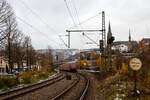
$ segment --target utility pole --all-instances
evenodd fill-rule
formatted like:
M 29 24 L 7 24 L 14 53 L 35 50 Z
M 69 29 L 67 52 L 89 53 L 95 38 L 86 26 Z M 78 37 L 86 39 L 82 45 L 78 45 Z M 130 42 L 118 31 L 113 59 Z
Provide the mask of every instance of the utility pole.
M 106 12 L 102 11 L 102 29 L 100 30 L 66 30 L 67 33 L 68 31 L 68 36 L 67 34 L 68 38 L 68 48 L 70 48 L 70 32 L 102 32 L 102 41 L 103 41 L 102 45 L 103 43 L 102 47 L 105 48 L 106 46 L 106 35 L 105 22 L 105 13 Z M 102 50 L 103 51 L 102 53 L 104 56 L 104 50 Z M 99 47 L 100 45 L 100 40 L 99 42 Z M 101 53 L 101 49 L 100 51 Z M 101 37 L 100 36 L 100 38 L 101 38 Z M 100 46 L 100 48 L 101 48 L 101 47 Z
M 86 34 L 83 32 L 103 32 L 101 33 L 102 35 L 102 36 L 101 38 L 100 36 L 101 40 L 99 40 L 99 50 L 101 54 L 100 56 L 103 57 L 106 55 L 106 50 L 103 49 L 106 49 L 106 35 L 105 22 L 105 13 L 103 10 L 101 14 L 102 14 L 102 25 L 101 30 L 66 30 L 67 33 L 68 31 L 68 36 L 67 34 L 68 38 L 68 48 L 70 48 L 70 32 L 82 32 L 85 34 L 82 35 Z M 90 39 L 92 42 L 97 43 L 95 42 L 94 41 Z M 89 38 L 88 37 L 88 39 L 89 39 Z
M 29 46 L 27 42 L 27 48 L 25 49 L 27 49 L 26 53 L 27 59 L 26 58 L 27 64 L 28 69 L 29 67 L 29 53 L 28 49 L 29 51 Z M 31 69 L 31 68 L 30 67 L 30 69 Z
M 100 68 L 103 69 L 104 68 L 104 64 L 103 59 L 104 58 L 106 54 L 106 50 L 103 49 L 106 49 L 106 35 L 105 22 L 105 13 L 106 12 L 102 11 L 102 28 L 101 26 L 102 30 L 101 28 L 102 32 L 102 38 L 103 39 L 99 40 L 99 44 L 100 48 L 99 47 L 100 53 L 100 60 L 101 58 Z
M 102 40 L 104 41 L 103 45 L 104 43 L 104 49 L 106 46 L 106 35 L 105 22 L 105 13 L 106 12 L 102 11 Z
M 70 32 L 68 32 L 68 48 L 70 48 Z
M 100 50 L 101 54 L 101 56 L 104 56 L 106 53 L 104 49 L 105 47 L 106 49 L 106 35 L 105 22 L 105 13 L 106 12 L 102 11 L 102 30 L 101 28 L 102 32 L 102 40 L 99 41 Z

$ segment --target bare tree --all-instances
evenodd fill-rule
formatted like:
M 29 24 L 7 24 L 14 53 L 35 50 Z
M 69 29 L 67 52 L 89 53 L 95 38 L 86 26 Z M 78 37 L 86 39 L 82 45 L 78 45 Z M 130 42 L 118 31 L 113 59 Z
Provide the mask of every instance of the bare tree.
M 13 59 L 13 63 L 15 63 L 16 64 L 18 69 L 17 69 L 19 72 L 22 65 L 21 63 L 22 59 L 22 55 L 24 54 L 23 48 L 24 49 L 22 46 L 22 42 L 24 41 L 22 41 L 24 36 L 21 31 L 16 29 L 15 33 L 13 33 L 17 35 L 16 36 L 13 41 L 12 46 L 12 50 L 13 54 L 12 52 Z
M 10 18 L 8 17 L 11 17 L 13 14 L 12 10 L 8 3 L 6 1 L 2 0 L 0 2 L 0 41 L 4 40 L 6 37 L 7 39 L 8 33 L 5 32 L 8 30 L 8 29 L 7 25 L 6 20 Z
M 50 46 L 48 46 L 48 52 L 47 52 L 49 60 L 49 65 L 52 66 L 53 66 L 53 59 L 52 50 Z
M 8 59 L 9 69 L 10 67 L 10 71 L 12 74 L 13 66 L 13 60 L 12 56 L 13 58 L 12 53 L 13 55 L 12 50 L 13 40 L 15 39 L 17 35 L 15 31 L 16 31 L 17 24 L 14 13 L 10 5 L 5 1 L 1 1 L 0 4 L 1 2 L 0 17 L 1 20 L 0 21 L 1 37 L 0 41 L 1 40 L 2 41 L 3 39 L 4 43 L 3 41 L 6 51 L 6 55 Z
M 31 66 L 36 64 L 36 59 L 37 61 L 36 54 L 36 53 L 31 43 L 31 38 L 28 36 L 26 36 L 24 40 L 24 44 L 25 54 L 25 58 L 27 66 L 28 67 L 31 69 Z
M 24 61 L 26 61 L 27 65 L 27 67 L 31 68 L 31 66 L 36 64 L 36 62 L 39 58 L 39 57 L 34 49 L 31 43 L 31 38 L 28 36 L 24 36 L 22 32 L 18 29 L 17 24 L 16 18 L 14 13 L 11 7 L 7 2 L 6 0 L 0 0 L 0 49 L 2 49 L 2 46 L 5 52 L 5 56 L 8 60 L 8 64 L 7 68 L 9 68 L 7 72 L 9 71 L 11 73 L 13 72 L 14 66 L 14 65 L 18 65 L 17 66 L 19 72 L 20 70 L 23 66 Z M 45 58 L 41 60 L 44 62 L 46 62 L 45 64 L 49 65 L 47 66 L 52 66 L 53 64 L 52 50 L 49 47 L 47 54 L 41 55 L 40 57 L 43 58 L 41 57 Z

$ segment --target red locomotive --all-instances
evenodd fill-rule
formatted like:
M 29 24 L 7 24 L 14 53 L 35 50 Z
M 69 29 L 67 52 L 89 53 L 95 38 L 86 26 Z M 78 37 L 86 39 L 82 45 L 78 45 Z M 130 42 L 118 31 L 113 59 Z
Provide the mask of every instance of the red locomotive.
M 77 66 L 75 61 L 71 61 L 73 62 L 69 62 L 65 64 L 59 66 L 59 70 L 66 71 L 76 72 L 77 70 Z

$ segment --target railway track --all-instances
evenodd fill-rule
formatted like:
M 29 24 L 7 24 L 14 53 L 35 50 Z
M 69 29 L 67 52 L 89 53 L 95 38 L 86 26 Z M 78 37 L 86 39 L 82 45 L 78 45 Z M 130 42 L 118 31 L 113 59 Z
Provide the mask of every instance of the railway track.
M 11 100 L 18 97 L 22 96 L 26 94 L 37 90 L 50 85 L 55 83 L 65 78 L 65 75 L 60 74 L 58 75 L 53 77 L 53 78 L 40 82 L 28 85 L 24 87 L 14 89 L 0 93 L 0 100 Z
M 76 76 L 77 76 L 77 80 L 67 88 L 64 90 L 59 94 L 50 100 L 84 100 L 85 97 L 88 91 L 89 86 L 90 82 L 89 80 L 85 75 L 77 73 Z M 75 93 L 74 88 L 78 89 Z M 74 95 L 74 97 L 73 94 L 75 94 L 78 93 L 78 95 Z M 80 88 L 81 89 L 78 88 L 79 86 Z M 84 82 L 84 86 L 83 84 Z M 70 95 L 71 93 L 72 95 Z

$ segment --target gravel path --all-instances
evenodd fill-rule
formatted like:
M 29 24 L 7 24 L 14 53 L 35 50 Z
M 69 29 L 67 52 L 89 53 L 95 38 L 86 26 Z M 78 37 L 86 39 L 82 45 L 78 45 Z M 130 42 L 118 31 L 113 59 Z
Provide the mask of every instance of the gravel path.
M 62 100 L 78 100 L 82 93 L 85 87 L 86 83 L 86 81 L 84 77 L 80 75 L 80 77 L 79 75 L 80 79 L 78 83 L 70 90 L 64 95 L 63 96 L 63 97 L 59 99 Z
M 72 76 L 72 80 L 68 80 L 64 79 L 55 83 L 51 85 L 38 90 L 28 94 L 24 95 L 24 96 L 13 99 L 14 100 L 49 100 L 58 94 L 63 90 L 66 88 L 76 80 L 76 76 L 74 74 L 70 73 L 67 74 L 70 74 Z

